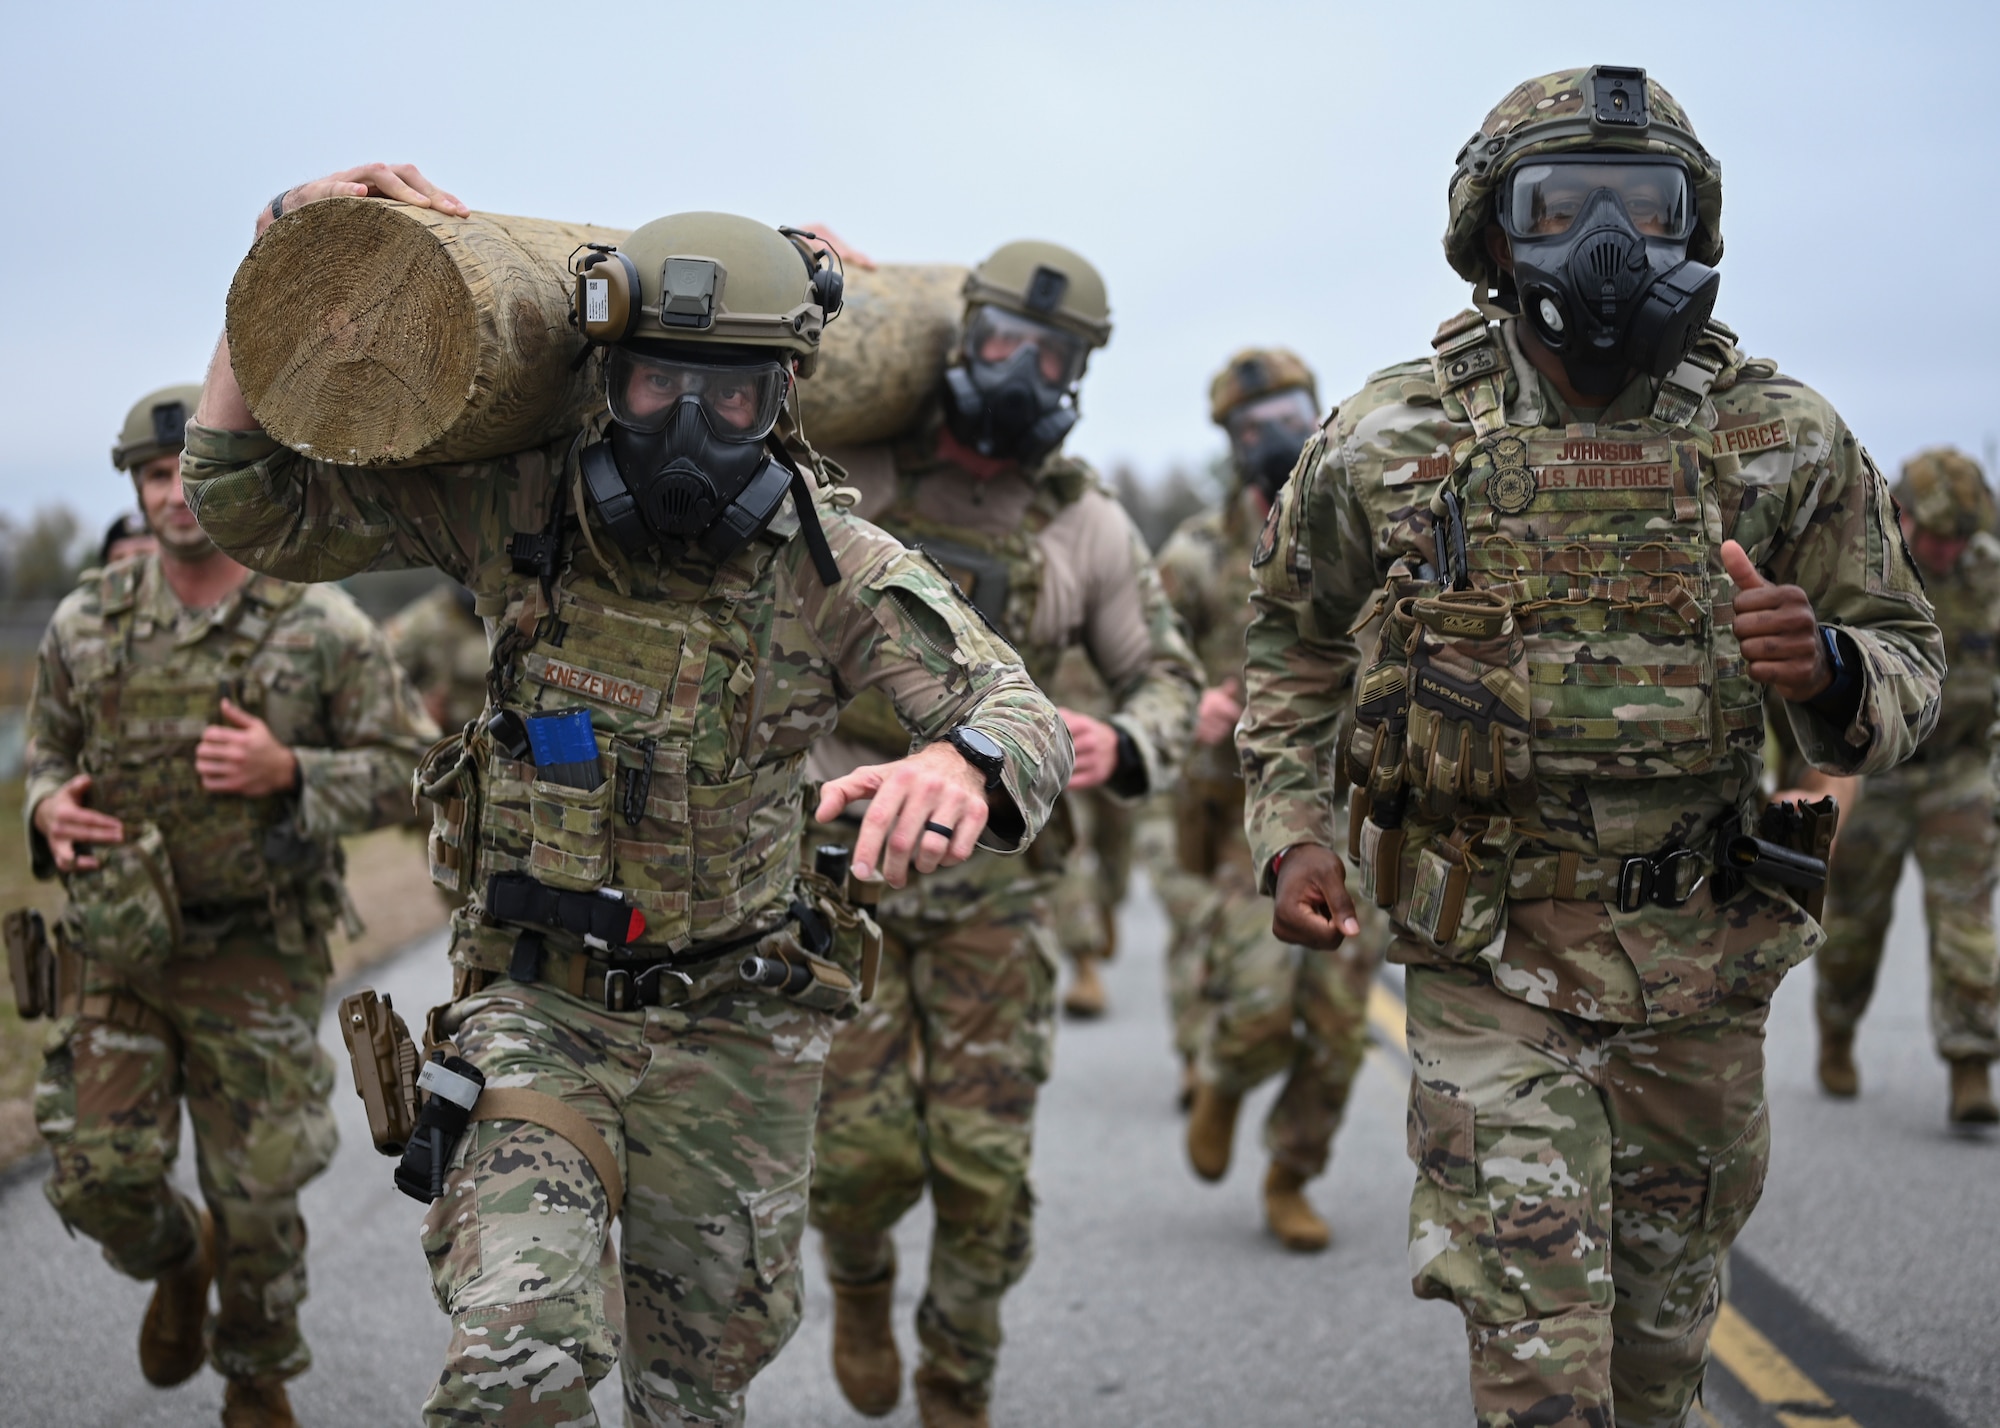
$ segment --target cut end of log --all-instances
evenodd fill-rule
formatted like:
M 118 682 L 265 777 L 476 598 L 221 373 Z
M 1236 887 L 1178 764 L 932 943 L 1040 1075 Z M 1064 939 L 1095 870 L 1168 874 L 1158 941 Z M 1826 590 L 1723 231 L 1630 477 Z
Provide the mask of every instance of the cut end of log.
M 311 204 L 272 224 L 241 265 L 230 287 L 226 322 L 235 370 L 252 410 L 270 435 L 299 451 L 344 464 L 390 464 L 408 460 L 436 444 L 463 415 L 477 378 L 479 316 L 473 293 L 431 228 L 453 220 L 378 200 L 340 198 Z

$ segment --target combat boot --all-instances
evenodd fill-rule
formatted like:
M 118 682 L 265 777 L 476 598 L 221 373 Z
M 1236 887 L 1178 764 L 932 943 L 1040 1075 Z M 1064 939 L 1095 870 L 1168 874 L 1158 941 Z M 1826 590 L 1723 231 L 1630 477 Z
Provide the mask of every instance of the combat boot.
M 876 1281 L 862 1284 L 850 1284 L 829 1278 L 834 1298 L 833 1370 L 841 1390 L 850 1405 L 864 1416 L 879 1417 L 890 1413 L 900 1400 L 901 1364 L 893 1330 L 894 1269 Z
M 298 1428 L 283 1381 L 279 1379 L 232 1379 L 227 1380 L 221 1416 L 222 1428 Z
M 1965 1126 L 1990 1125 L 2000 1121 L 2000 1107 L 1996 1106 L 1991 1090 L 1988 1059 L 1979 1057 L 1952 1058 L 1950 1065 L 1951 1102 L 1950 1117 L 1951 1124 Z
M 202 1366 L 206 1355 L 205 1328 L 208 1315 L 208 1295 L 214 1272 L 214 1229 L 208 1210 L 198 1210 L 197 1242 L 185 1264 L 159 1274 L 141 1326 L 139 1357 L 143 1376 L 153 1385 L 164 1388 L 179 1385 L 193 1376 Z
M 1825 1093 L 1840 1098 L 1852 1098 L 1858 1095 L 1859 1085 L 1858 1071 L 1853 1059 L 1854 1034 L 1852 1030 L 1834 1029 L 1821 1022 L 1818 1078 Z
M 912 1377 L 922 1428 L 989 1428 L 990 1421 L 984 1393 L 948 1378 L 929 1366 L 919 1368 Z
M 1209 1181 L 1220 1181 L 1227 1173 L 1231 1159 L 1235 1128 L 1241 1097 L 1227 1094 L 1205 1084 L 1198 1084 L 1187 1123 L 1186 1144 L 1190 1163 L 1198 1175 Z
M 1264 1200 L 1267 1222 L 1272 1232 L 1288 1250 L 1304 1253 L 1318 1252 L 1327 1248 L 1331 1239 L 1330 1229 L 1303 1194 L 1306 1178 L 1274 1161 L 1269 1167 L 1264 1187 Z
M 1102 1016 L 1106 1010 L 1107 996 L 1097 970 L 1098 958 L 1078 953 L 1074 958 L 1072 979 L 1063 999 L 1063 1011 L 1070 1017 L 1076 1019 L 1095 1019 Z

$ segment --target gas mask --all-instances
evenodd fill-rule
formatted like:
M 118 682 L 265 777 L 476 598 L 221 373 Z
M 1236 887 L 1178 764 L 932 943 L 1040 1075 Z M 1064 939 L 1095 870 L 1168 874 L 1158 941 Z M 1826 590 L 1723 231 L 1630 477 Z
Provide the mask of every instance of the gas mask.
M 1082 340 L 1045 324 L 993 306 L 979 306 L 968 321 L 961 363 L 946 370 L 945 398 L 949 428 L 960 441 L 983 456 L 1031 463 L 1059 446 L 1078 419 L 1073 390 L 1081 376 L 1088 350 Z
M 1240 403 L 1225 419 L 1233 460 L 1241 480 L 1274 502 L 1296 464 L 1301 450 L 1315 428 L 1317 416 L 1312 397 L 1303 389 L 1296 387 Z
M 1685 257 L 1695 221 L 1693 197 L 1683 164 L 1665 156 L 1581 153 L 1527 158 L 1511 173 L 1498 199 L 1500 225 L 1510 240 L 1522 316 L 1539 339 L 1560 357 L 1570 383 L 1582 394 L 1609 398 L 1623 388 L 1634 370 L 1654 380 L 1666 376 L 1685 357 L 1713 311 L 1720 280 L 1715 270 Z
M 699 360 L 613 347 L 607 367 L 611 424 L 606 439 L 586 448 L 580 457 L 586 490 L 600 520 L 629 554 L 658 544 L 670 562 L 696 544 L 720 561 L 768 525 L 790 485 L 793 472 L 775 461 L 766 445 L 789 390 L 790 374 L 781 362 L 754 353 L 744 362 L 718 362 L 706 351 Z

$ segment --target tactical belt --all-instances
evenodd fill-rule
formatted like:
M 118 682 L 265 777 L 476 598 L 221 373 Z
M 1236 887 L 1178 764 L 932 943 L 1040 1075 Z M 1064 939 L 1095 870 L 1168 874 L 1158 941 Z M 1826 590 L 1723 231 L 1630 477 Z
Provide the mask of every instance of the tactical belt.
M 180 904 L 179 909 L 184 920 L 208 923 L 218 923 L 249 912 L 261 915 L 269 913 L 269 903 L 267 898 L 257 898 Z
M 728 939 L 698 944 L 671 956 L 644 958 L 616 956 L 644 927 L 644 918 L 618 895 L 553 889 L 524 874 L 508 873 L 489 878 L 485 912 L 495 920 L 527 925 L 517 937 L 504 975 L 522 984 L 545 982 L 580 1000 L 599 1003 L 609 1012 L 624 1012 L 662 1005 L 675 1005 L 741 980 L 735 966 L 718 966 L 726 957 L 787 933 L 796 922 L 808 949 L 823 956 L 833 939 L 820 914 L 795 897 L 779 923 Z M 540 929 L 566 930 L 584 938 L 586 951 L 549 948 Z
M 706 949 L 671 959 L 610 961 L 589 954 L 534 946 L 535 932 L 524 932 L 516 942 L 515 955 L 504 976 L 515 982 L 547 984 L 610 1012 L 625 1012 L 665 1005 L 678 1005 L 741 981 L 737 963 L 726 961 L 728 953 L 784 934 L 786 924 L 742 940 L 734 940 L 713 951 Z
M 1508 889 L 1510 899 L 1523 901 L 1545 899 L 1600 901 L 1616 906 L 1621 912 L 1635 912 L 1648 905 L 1677 909 L 1689 900 L 1713 867 L 1710 858 L 1691 849 L 1669 848 L 1654 854 L 1619 857 L 1585 855 L 1571 851 L 1517 855 L 1511 866 Z
M 171 1048 L 178 1047 L 179 1035 L 171 1020 L 139 998 L 127 992 L 108 992 L 66 997 L 61 1006 L 62 1014 L 75 1016 L 81 1020 L 103 1023 L 139 1034 L 157 1037 Z

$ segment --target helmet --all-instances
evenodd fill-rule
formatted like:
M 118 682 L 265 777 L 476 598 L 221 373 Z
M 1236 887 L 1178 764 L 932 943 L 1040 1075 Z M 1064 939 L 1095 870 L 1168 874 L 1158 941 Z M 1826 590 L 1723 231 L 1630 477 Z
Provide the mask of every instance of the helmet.
M 1919 529 L 1945 538 L 1964 538 L 1995 528 L 1995 499 L 1977 461 L 1952 447 L 1936 447 L 1921 452 L 1904 463 L 1892 494 Z
M 1103 347 L 1112 335 L 1106 286 L 1097 270 L 1078 254 L 1057 244 L 1030 240 L 1005 243 L 970 273 L 963 288 L 968 314 L 981 305 L 997 307 L 1073 334 L 1091 348 Z
M 1211 418 L 1218 425 L 1224 424 L 1229 413 L 1245 401 L 1290 389 L 1303 389 L 1317 407 L 1316 383 L 1312 372 L 1297 355 L 1284 348 L 1249 348 L 1234 354 L 1210 383 Z
M 660 218 L 634 231 L 621 246 L 585 245 L 574 254 L 576 322 L 590 340 L 611 347 L 605 370 L 610 423 L 603 439 L 582 449 L 578 461 L 590 506 L 620 546 L 635 555 L 652 549 L 672 565 L 695 546 L 722 561 L 767 527 L 790 492 L 802 522 L 813 521 L 803 476 L 773 455 L 771 435 L 792 394 L 793 362 L 802 376 L 814 368 L 825 323 L 841 304 L 841 277 L 829 256 L 814 252 L 790 232 L 721 213 L 689 213 Z
M 1677 157 L 1687 165 L 1695 196 L 1695 226 L 1688 242 L 1687 257 L 1710 267 L 1722 257 L 1720 165 L 1701 145 L 1684 110 L 1665 89 L 1638 69 L 1597 66 L 1556 72 L 1520 84 L 1488 114 L 1477 132 L 1459 152 L 1449 188 L 1449 221 L 1443 244 L 1451 267 L 1470 282 L 1491 286 L 1496 279 L 1483 232 L 1493 217 L 1493 198 L 1501 179 L 1525 157 L 1583 150 L 1612 150 Z M 1639 86 L 1645 91 L 1643 104 L 1631 103 Z
M 945 372 L 944 398 L 947 422 L 956 438 L 983 456 L 1027 462 L 1038 461 L 1058 447 L 1079 417 L 1075 392 L 1091 350 L 1107 343 L 1111 330 L 1105 286 L 1098 270 L 1072 251 L 1051 243 L 1023 240 L 1003 245 L 971 272 L 963 287 L 966 305 L 960 354 Z
M 1314 375 L 1299 357 L 1285 349 L 1246 349 L 1235 354 L 1210 384 L 1211 418 L 1228 433 L 1232 462 L 1240 481 L 1262 490 L 1267 499 L 1276 500 L 1319 420 Z
M 183 449 L 185 427 L 198 405 L 202 390 L 200 382 L 166 387 L 148 394 L 132 407 L 125 420 L 118 440 L 112 449 L 111 458 L 115 468 L 129 472 L 159 456 L 177 453 Z
M 814 255 L 783 232 L 751 219 L 722 213 L 694 212 L 659 218 L 636 229 L 616 250 L 597 249 L 578 266 L 578 303 L 584 327 L 594 337 L 615 342 L 671 342 L 677 345 L 770 349 L 797 357 L 801 375 L 811 374 L 830 307 L 838 309 L 837 275 L 824 270 Z M 597 267 L 608 264 L 614 286 L 636 291 L 635 311 L 613 295 L 614 310 L 607 318 L 597 307 L 607 296 L 589 291 Z

